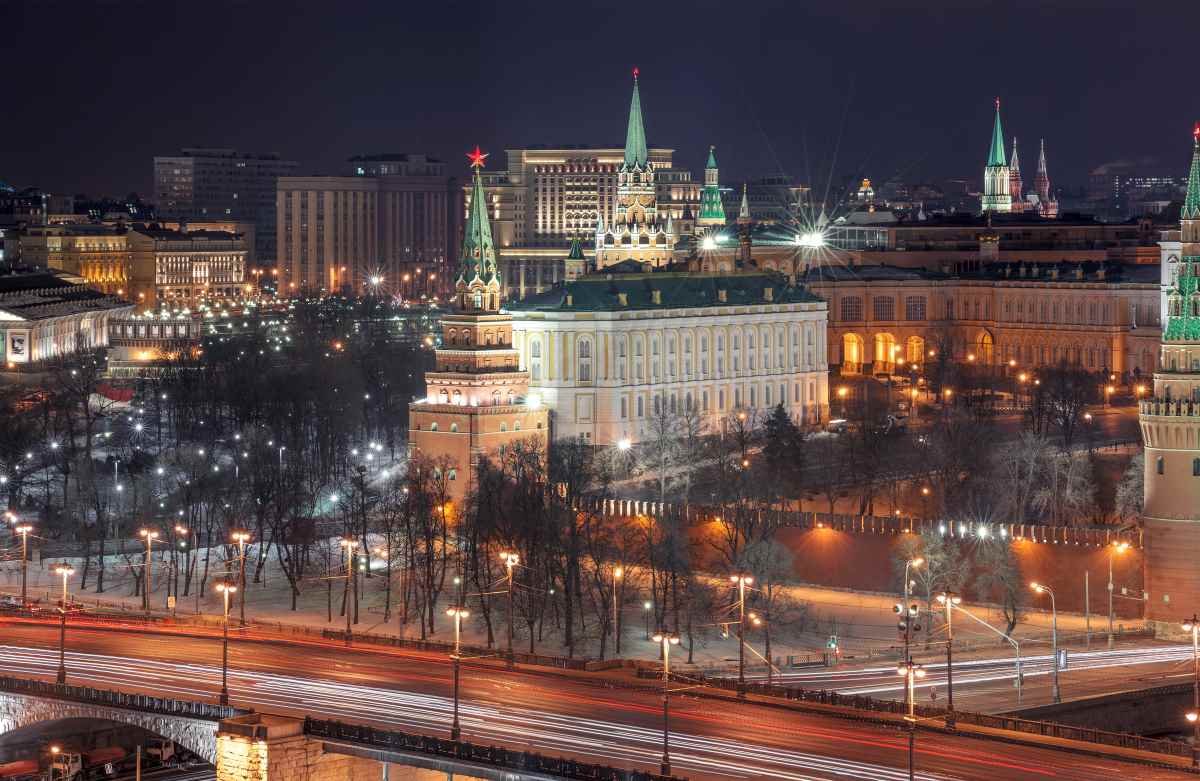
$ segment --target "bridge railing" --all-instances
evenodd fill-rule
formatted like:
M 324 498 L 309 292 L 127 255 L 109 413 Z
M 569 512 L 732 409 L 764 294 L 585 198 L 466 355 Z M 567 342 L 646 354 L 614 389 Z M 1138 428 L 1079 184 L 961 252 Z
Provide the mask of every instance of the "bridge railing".
M 0 676 L 0 692 L 80 703 L 210 721 L 219 721 L 241 715 L 247 712 L 234 707 L 201 702 L 179 700 L 78 686 L 64 685 L 43 681 Z
M 382 730 L 364 725 L 349 724 L 332 720 L 320 720 L 309 717 L 305 719 L 304 732 L 311 737 L 345 742 L 378 749 L 420 753 L 447 759 L 490 766 L 502 769 L 544 774 L 582 781 L 687 781 L 678 777 L 610 767 L 563 758 L 550 757 L 533 752 L 513 751 L 497 746 L 486 746 L 397 731 Z
M 1003 715 L 995 715 L 956 710 L 955 716 L 957 723 L 1099 744 L 1179 757 L 1190 757 L 1192 748 L 1188 743 L 1072 725 Z M 878 699 L 862 695 L 843 694 L 835 691 L 805 689 L 797 687 L 752 682 L 745 685 L 747 693 L 791 700 L 846 707 L 870 713 L 907 714 L 907 706 L 903 701 Z M 698 680 L 705 685 L 726 690 L 738 690 L 738 681 L 731 678 L 705 678 L 701 676 L 672 674 L 672 679 L 684 683 L 695 684 Z M 938 706 L 915 704 L 915 715 L 923 719 L 939 719 L 945 717 L 946 709 Z M 1191 690 L 1191 684 L 1148 690 L 1146 696 Z M 639 671 L 639 677 L 662 676 L 658 673 Z

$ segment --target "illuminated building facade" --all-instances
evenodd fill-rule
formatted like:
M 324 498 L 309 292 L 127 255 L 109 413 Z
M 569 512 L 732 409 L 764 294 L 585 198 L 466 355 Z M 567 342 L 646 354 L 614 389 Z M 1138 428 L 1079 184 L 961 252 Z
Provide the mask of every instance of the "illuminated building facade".
M 1193 131 L 1193 152 L 1185 200 L 1181 213 L 1178 260 L 1163 268 L 1168 281 L 1159 370 L 1154 375 L 1153 398 L 1140 402 L 1140 421 L 1145 450 L 1144 494 L 1146 617 L 1163 629 L 1178 631 L 1176 623 L 1191 615 L 1200 596 L 1200 577 L 1195 563 L 1200 555 L 1200 122 Z
M 128 249 L 127 232 L 124 228 L 96 225 L 49 225 L 29 227 L 20 235 L 21 259 L 27 265 L 66 272 L 81 277 L 97 290 L 107 294 L 125 296 L 129 283 L 131 258 Z
M 35 272 L 0 275 L 0 368 L 20 369 L 86 350 L 108 346 L 108 319 L 130 315 L 133 306 L 116 296 L 99 292 L 74 275 L 39 270 Z
M 686 271 L 639 272 L 637 263 L 624 263 L 512 304 L 515 347 L 531 387 L 553 411 L 555 437 L 578 437 L 600 446 L 643 441 L 652 433 L 654 416 L 661 410 L 673 415 L 694 409 L 709 431 L 718 431 L 721 421 L 736 412 L 764 415 L 780 402 L 797 423 L 813 426 L 827 418 L 826 303 L 784 276 L 769 272 L 741 271 L 725 273 Z
M 475 466 L 481 457 L 494 457 L 517 441 L 534 438 L 544 445 L 549 437 L 549 414 L 536 398 L 528 396 L 529 373 L 520 369 L 518 354 L 513 345 L 512 316 L 501 310 L 503 289 L 480 173 L 485 157 L 478 149 L 470 157 L 473 165 L 472 206 L 465 226 L 452 309 L 441 317 L 442 341 L 436 352 L 436 369 L 426 373 L 427 397 L 410 405 L 410 439 L 414 448 L 435 460 L 436 468 L 449 470 L 444 476 L 456 500 L 469 494 Z
M 240 300 L 253 293 L 246 281 L 247 242 L 242 235 L 221 231 L 182 231 L 161 227 L 160 224 L 131 226 L 127 234 L 130 262 L 130 273 L 127 297 L 141 309 L 152 309 L 161 306 L 194 306 L 204 301 L 230 301 Z
M 277 196 L 280 291 L 286 293 L 382 290 L 412 299 L 437 297 L 450 288 L 448 259 L 459 229 L 459 198 L 457 181 L 445 175 L 445 163 L 420 155 L 379 155 L 351 158 L 352 175 L 341 176 L 280 177 Z

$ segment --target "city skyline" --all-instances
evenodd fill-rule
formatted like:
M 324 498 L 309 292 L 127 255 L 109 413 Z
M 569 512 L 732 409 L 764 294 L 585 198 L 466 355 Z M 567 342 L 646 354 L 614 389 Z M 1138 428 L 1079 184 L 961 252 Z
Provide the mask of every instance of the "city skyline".
M 979 177 L 995 95 L 1002 98 L 1006 131 L 1030 150 L 1044 137 L 1057 186 L 1082 186 L 1091 168 L 1119 159 L 1148 159 L 1181 173 L 1186 163 L 1169 152 L 1178 127 L 1189 125 L 1195 110 L 1175 98 L 1171 75 L 1187 68 L 1183 48 L 1158 45 L 1162 18 L 1185 29 L 1200 12 L 1182 3 L 1159 1 L 1129 14 L 1113 3 L 1044 11 L 1022 4 L 970 3 L 979 13 L 957 13 L 951 8 L 858 6 L 853 10 L 753 6 L 723 35 L 718 6 L 702 4 L 689 17 L 666 20 L 672 45 L 648 49 L 626 35 L 605 33 L 604 6 L 564 9 L 521 6 L 500 18 L 482 4 L 411 10 L 361 2 L 339 17 L 303 7 L 281 24 L 271 8 L 229 2 L 207 17 L 175 9 L 143 18 L 118 16 L 107 6 L 82 7 L 53 19 L 63 50 L 48 59 L 36 56 L 45 39 L 18 34 L 13 50 L 17 61 L 46 61 L 47 79 L 17 80 L 13 102 L 27 119 L 10 128 L 11 148 L 33 151 L 0 162 L 0 181 L 63 193 L 152 194 L 152 158 L 188 146 L 230 147 L 300 161 L 298 173 L 339 173 L 351 155 L 383 151 L 429 153 L 458 168 L 460 150 L 478 144 L 493 151 L 541 144 L 620 145 L 629 70 L 642 71 L 648 143 L 676 149 L 677 164 L 701 172 L 710 144 L 716 145 L 728 182 L 784 172 L 812 184 L 818 198 L 828 182 L 867 176 L 880 183 L 895 175 L 912 182 Z M 106 40 L 139 34 L 149 45 L 125 48 L 109 79 L 80 79 L 89 62 L 108 56 Z M 32 32 L 49 23 L 51 11 L 18 4 L 10 28 Z M 941 31 L 932 45 L 912 46 L 930 29 Z M 1013 55 L 1007 59 L 978 56 L 999 46 Z M 115 99 L 129 110 L 103 115 Z M 172 57 L 181 46 L 191 53 L 185 62 Z

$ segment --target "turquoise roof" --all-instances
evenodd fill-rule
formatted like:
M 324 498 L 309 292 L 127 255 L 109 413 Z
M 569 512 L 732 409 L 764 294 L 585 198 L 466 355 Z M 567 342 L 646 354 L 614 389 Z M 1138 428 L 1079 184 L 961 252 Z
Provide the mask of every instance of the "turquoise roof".
M 506 308 L 512 311 L 616 311 L 759 305 L 787 303 L 825 303 L 822 299 L 803 287 L 791 285 L 785 276 L 772 272 L 732 273 L 656 272 L 636 273 L 606 273 L 602 271 L 508 304 Z M 725 300 L 720 300 L 723 289 Z
M 642 115 L 637 77 L 635 76 L 628 121 L 626 142 L 624 152 L 624 162 L 627 167 L 644 167 L 648 160 L 648 153 Z
M 571 260 L 585 260 L 582 245 L 578 237 L 574 237 L 572 240 L 567 258 Z
M 1181 212 L 1181 218 L 1187 220 L 1200 219 L 1200 123 L 1198 123 L 1194 132 L 1194 141 L 1193 156 L 1189 172 L 1187 190 L 1184 203 Z
M 999 99 L 997 99 L 994 126 L 987 166 L 1007 166 L 1004 145 L 1004 138 L 1001 123 L 999 103 Z
M 458 282 L 469 284 L 477 278 L 486 284 L 494 280 L 499 281 L 495 251 L 486 208 L 486 197 L 478 167 L 474 171 L 469 216 L 465 227 L 459 267 Z
M 718 167 L 715 158 L 715 146 L 710 146 L 709 156 L 706 165 L 706 169 L 714 169 Z

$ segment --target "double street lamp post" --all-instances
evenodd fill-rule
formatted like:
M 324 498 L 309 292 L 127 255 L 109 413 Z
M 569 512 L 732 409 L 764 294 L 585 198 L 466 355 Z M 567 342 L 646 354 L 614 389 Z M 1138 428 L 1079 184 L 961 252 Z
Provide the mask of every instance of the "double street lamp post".
M 354 551 L 358 544 L 357 540 L 344 538 L 339 542 L 346 551 L 346 573 L 347 583 L 344 593 L 344 610 L 346 617 L 346 631 L 345 642 L 348 647 L 352 642 L 352 628 L 351 621 L 352 617 L 351 589 L 351 582 L 353 582 L 354 593 L 352 599 L 357 603 L 357 581 L 354 577 Z
M 1182 625 L 1183 630 L 1188 632 L 1192 635 L 1193 655 L 1193 671 L 1194 675 L 1193 690 L 1193 711 L 1187 715 L 1188 719 L 1193 725 L 1192 765 L 1200 768 L 1200 616 L 1194 613 L 1193 617 Z
M 241 598 L 239 599 L 240 619 L 241 626 L 246 626 L 245 606 L 246 598 L 246 546 L 251 537 L 247 531 L 233 531 L 231 535 L 231 540 L 238 545 L 239 551 L 239 574 L 238 585 L 241 591 Z
M 1107 587 L 1108 593 L 1108 634 L 1107 643 L 1110 650 L 1114 647 L 1114 608 L 1113 604 L 1114 596 L 1113 565 L 1114 556 L 1123 553 L 1129 549 L 1129 542 L 1114 542 L 1108 547 L 1108 564 L 1109 562 Z
M 62 600 L 60 608 L 61 614 L 59 667 L 57 673 L 56 682 L 60 685 L 65 685 L 66 681 L 65 656 L 65 636 L 68 605 L 68 578 L 76 572 L 70 565 L 63 563 L 54 567 L 54 572 L 62 577 Z
M 216 585 L 216 589 L 222 594 L 224 606 L 222 666 L 222 683 L 219 702 L 223 705 L 229 705 L 229 695 L 227 682 L 228 676 L 229 611 L 231 594 L 236 593 L 238 587 L 234 584 L 227 581 Z
M 898 665 L 897 673 L 905 678 L 907 715 L 905 719 L 908 727 L 908 781 L 913 781 L 914 777 L 915 751 L 915 679 L 925 677 L 926 673 L 923 665 L 912 663 L 909 659 Z
M 28 536 L 33 528 L 30 524 L 20 524 L 14 527 L 14 531 L 21 535 L 22 541 L 21 564 L 22 581 L 21 590 L 21 601 L 23 609 L 27 604 L 27 578 L 28 556 Z
M 513 641 L 514 621 L 513 604 L 514 568 L 519 564 L 519 554 L 512 552 L 502 552 L 500 557 L 506 568 L 506 585 L 508 618 L 507 625 L 507 666 L 510 671 L 515 667 Z
M 1038 594 L 1049 594 L 1052 610 L 1052 662 L 1053 666 L 1052 689 L 1052 701 L 1056 703 L 1061 702 L 1059 680 L 1059 666 L 1057 642 L 1057 617 L 1055 597 L 1054 591 L 1048 586 L 1034 582 L 1030 587 Z
M 744 663 L 745 641 L 744 636 L 746 615 L 745 608 L 745 592 L 747 587 L 753 584 L 754 580 L 752 576 L 746 575 L 734 575 L 729 578 L 738 588 L 738 642 L 739 646 L 738 667 L 738 682 L 737 693 L 740 698 L 745 698 L 746 689 Z
M 152 572 L 152 546 L 154 541 L 158 539 L 160 531 L 144 528 L 139 531 L 139 535 L 145 540 L 146 546 L 144 569 L 144 581 L 142 605 L 144 611 L 148 614 L 150 611 L 150 606 L 149 595 L 151 586 Z
M 469 616 L 469 611 L 461 606 L 455 606 L 447 609 L 447 614 L 453 618 L 455 634 L 453 660 L 453 719 L 450 734 L 451 741 L 459 741 L 461 733 L 459 715 L 460 670 L 461 650 L 461 623 L 463 619 Z
M 947 635 L 946 643 L 947 657 L 947 710 L 945 718 L 945 725 L 948 730 L 954 730 L 956 721 L 953 700 L 952 645 L 953 641 L 952 622 L 952 610 L 954 606 L 961 604 L 961 596 L 948 591 L 937 596 L 937 601 L 945 607 L 945 616 Z
M 653 636 L 653 641 L 661 645 L 663 660 L 663 692 L 662 696 L 663 710 L 663 741 L 660 771 L 662 775 L 667 776 L 671 775 L 671 768 L 669 754 L 669 704 L 670 674 L 669 657 L 671 647 L 680 643 L 679 636 L 664 630 Z

